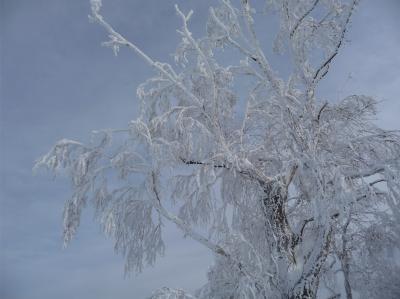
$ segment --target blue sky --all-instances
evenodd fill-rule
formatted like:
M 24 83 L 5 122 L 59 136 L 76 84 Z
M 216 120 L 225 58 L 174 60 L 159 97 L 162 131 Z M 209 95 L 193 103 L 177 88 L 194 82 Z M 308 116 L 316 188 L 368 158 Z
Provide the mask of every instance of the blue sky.
M 35 159 L 45 153 L 55 141 L 65 137 L 85 141 L 93 129 L 123 127 L 138 114 L 138 102 L 135 96 L 136 87 L 153 73 L 145 63 L 124 48 L 116 58 L 109 49 L 99 46 L 107 38 L 101 27 L 88 23 L 89 0 L 0 0 L 0 57 L 1 61 L 0 122 L 0 297 L 5 299 L 90 298 L 145 298 L 153 290 L 163 286 L 180 287 L 192 290 L 205 282 L 205 274 L 211 259 L 207 251 L 189 240 L 183 239 L 172 225 L 166 228 L 167 253 L 153 268 L 124 279 L 122 258 L 114 255 L 112 242 L 103 237 L 90 212 L 85 212 L 79 233 L 67 249 L 62 250 L 61 219 L 63 204 L 70 194 L 68 181 L 63 177 L 55 179 L 41 171 L 34 177 L 31 170 Z M 383 100 L 377 122 L 385 128 L 400 129 L 400 121 L 400 2 L 396 0 L 363 0 L 355 15 L 347 37 L 348 41 L 321 86 L 320 94 L 327 99 L 336 100 L 350 94 L 359 93 L 371 95 Z M 218 1 L 170 0 L 104 0 L 104 14 L 113 25 L 153 57 L 162 61 L 170 61 L 178 39 L 175 29 L 180 25 L 173 6 L 176 1 L 183 9 L 194 8 L 195 13 L 191 25 L 196 36 L 205 30 L 204 22 L 208 7 Z M 278 71 L 286 66 L 275 63 Z

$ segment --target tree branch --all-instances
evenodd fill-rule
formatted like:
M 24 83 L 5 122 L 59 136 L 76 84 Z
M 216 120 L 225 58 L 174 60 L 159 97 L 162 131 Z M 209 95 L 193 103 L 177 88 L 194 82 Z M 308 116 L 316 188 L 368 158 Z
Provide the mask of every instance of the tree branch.
M 319 2 L 321 0 L 315 0 L 311 7 L 302 15 L 296 23 L 291 32 L 290 33 L 290 38 L 292 38 L 295 33 L 300 25 L 301 25 L 302 21 L 313 11 Z
M 318 82 L 328 73 L 330 65 L 333 60 L 337 55 L 338 54 L 343 42 L 351 17 L 357 2 L 357 0 L 353 0 L 346 19 L 343 26 L 341 33 L 336 46 L 333 52 L 321 65 L 317 70 L 314 75 L 313 78 L 309 91 L 313 91 Z
M 250 5 L 249 0 L 241 0 L 242 6 L 242 10 L 245 22 L 248 30 L 252 39 L 253 45 L 257 55 L 250 57 L 260 66 L 264 73 L 267 79 L 271 84 L 277 94 L 281 96 L 283 93 L 279 81 L 273 71 L 269 63 L 269 62 L 265 56 L 254 28 L 252 16 L 250 14 L 251 9 Z
M 91 19 L 101 25 L 109 33 L 110 41 L 105 44 L 113 47 L 115 53 L 117 52 L 120 45 L 125 46 L 131 49 L 135 52 L 147 62 L 150 66 L 154 68 L 162 74 L 166 76 L 169 80 L 175 84 L 183 91 L 201 107 L 204 105 L 201 100 L 191 92 L 178 80 L 177 76 L 174 72 L 168 71 L 164 68 L 165 64 L 155 61 L 146 54 L 137 46 L 128 40 L 119 33 L 108 23 L 104 19 L 99 13 L 101 7 L 92 7 L 92 14 L 90 17 Z M 173 69 L 169 66 L 170 70 Z
M 321 107 L 317 116 L 317 120 L 319 123 L 323 110 L 328 106 L 328 102 L 325 102 L 323 106 Z
M 272 178 L 264 175 L 258 171 L 254 169 L 250 169 L 246 170 L 236 170 L 237 172 L 238 173 L 246 176 L 259 182 L 262 186 L 277 180 L 277 178 L 276 177 Z M 223 168 L 227 170 L 233 170 L 233 168 L 225 164 L 215 164 L 207 162 L 204 162 L 192 160 L 188 160 L 184 158 L 180 158 L 180 159 L 184 164 L 189 165 L 205 165 L 212 166 L 216 168 Z
M 378 167 L 363 171 L 362 171 L 358 173 L 348 174 L 346 176 L 347 179 L 357 179 L 372 176 L 378 173 L 384 172 L 385 169 L 382 167 Z
M 151 188 L 153 192 L 155 198 L 154 207 L 163 217 L 172 222 L 187 235 L 196 241 L 208 248 L 216 254 L 224 257 L 228 259 L 238 266 L 241 273 L 245 275 L 254 279 L 259 280 L 259 279 L 246 269 L 245 265 L 241 262 L 236 260 L 228 251 L 219 245 L 214 243 L 210 240 L 200 234 L 192 229 L 189 224 L 185 223 L 183 220 L 166 210 L 161 203 L 161 199 L 158 191 L 156 187 L 156 182 L 157 178 L 154 170 L 151 174 Z M 270 278 L 274 277 L 274 275 L 268 272 L 266 273 Z
M 154 207 L 161 215 L 170 221 L 176 224 L 177 227 L 182 230 L 185 234 L 190 236 L 194 240 L 198 242 L 208 248 L 215 253 L 224 257 L 231 258 L 229 254 L 220 246 L 211 242 L 211 241 L 195 231 L 186 223 L 183 220 L 167 211 L 162 205 L 159 193 L 156 187 L 156 174 L 152 171 L 151 176 L 152 190 L 155 197 Z

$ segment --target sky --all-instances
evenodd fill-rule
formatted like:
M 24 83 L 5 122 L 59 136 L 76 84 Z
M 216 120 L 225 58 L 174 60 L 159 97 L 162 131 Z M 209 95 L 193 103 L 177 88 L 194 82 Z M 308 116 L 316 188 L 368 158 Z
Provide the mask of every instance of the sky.
M 45 299 L 50 298 L 69 299 L 146 298 L 154 290 L 163 286 L 179 287 L 192 291 L 206 282 L 206 272 L 212 261 L 210 254 L 198 244 L 183 238 L 173 226 L 166 226 L 165 240 L 167 245 L 165 256 L 157 261 L 155 266 L 144 270 L 141 274 L 124 278 L 123 258 L 114 254 L 112 241 L 102 236 L 90 210 L 85 212 L 79 232 L 68 248 L 62 249 L 62 217 L 63 204 L 70 194 L 68 179 L 61 177 L 55 178 L 41 171 L 33 176 L 32 169 L 35 159 L 46 153 L 57 140 L 64 138 L 86 141 L 92 130 L 104 128 L 123 128 L 138 115 L 138 101 L 136 97 L 136 87 L 152 74 L 152 70 L 132 52 L 122 49 L 116 58 L 111 51 L 99 44 L 107 39 L 105 33 L 99 26 L 88 22 L 89 0 L 0 0 L 0 211 L 0 299 Z M 350 94 L 367 94 L 382 100 L 377 120 L 380 126 L 390 129 L 400 129 L 400 0 L 363 0 L 357 10 L 348 33 L 345 45 L 333 64 L 329 74 L 322 82 L 319 93 L 324 98 L 334 101 Z M 195 9 L 191 27 L 196 37 L 205 31 L 205 19 L 209 6 L 217 1 L 201 0 L 104 0 L 104 14 L 111 24 L 151 56 L 161 61 L 169 61 L 178 41 L 176 30 L 180 24 L 173 6 L 176 1 L 183 10 Z M 277 60 L 272 63 L 278 71 L 286 69 L 284 60 Z

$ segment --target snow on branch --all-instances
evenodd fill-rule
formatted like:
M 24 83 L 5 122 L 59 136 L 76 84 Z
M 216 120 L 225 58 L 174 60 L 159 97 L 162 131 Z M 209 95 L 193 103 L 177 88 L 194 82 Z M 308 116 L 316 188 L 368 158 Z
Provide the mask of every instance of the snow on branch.
M 93 141 L 86 144 L 64 138 L 36 163 L 35 168 L 42 166 L 52 171 L 66 173 L 71 180 L 72 194 L 64 208 L 64 243 L 70 242 L 78 228 L 83 208 L 91 203 L 104 232 L 114 241 L 116 251 L 126 258 L 125 270 L 139 272 L 147 265 L 151 265 L 164 253 L 163 226 L 165 222 L 173 223 L 184 236 L 189 237 L 212 252 L 216 262 L 210 267 L 207 283 L 199 289 L 194 297 L 181 290 L 163 288 L 155 292 L 151 298 L 317 298 L 323 287 L 320 282 L 325 284 L 335 296 L 344 289 L 349 299 L 356 290 L 366 298 L 379 298 L 377 290 L 384 291 L 388 299 L 400 289 L 394 285 L 388 285 L 374 274 L 384 276 L 388 267 L 390 281 L 395 281 L 400 266 L 390 261 L 390 252 L 400 251 L 400 132 L 381 129 L 374 122 L 379 102 L 369 96 L 352 94 L 337 102 L 319 98 L 316 92 L 321 79 L 325 77 L 343 46 L 358 0 L 268 0 L 265 11 L 261 11 L 258 1 L 243 0 L 239 1 L 221 0 L 218 6 L 210 8 L 206 26 L 206 35 L 198 38 L 190 31 L 189 22 L 193 12 L 184 13 L 176 4 L 175 9 L 181 24 L 177 32 L 180 38 L 173 65 L 156 61 L 114 29 L 101 15 L 101 0 L 91 0 L 91 20 L 106 30 L 109 40 L 103 44 L 112 48 L 116 55 L 122 46 L 130 49 L 155 70 L 155 74 L 138 87 L 137 93 L 141 106 L 140 118 L 128 122 L 126 128 L 93 131 Z M 257 22 L 272 15 L 279 16 L 279 27 L 273 49 L 265 49 L 263 32 Z M 292 73 L 287 78 L 278 76 L 270 50 L 287 54 Z M 230 48 L 238 55 L 226 54 Z

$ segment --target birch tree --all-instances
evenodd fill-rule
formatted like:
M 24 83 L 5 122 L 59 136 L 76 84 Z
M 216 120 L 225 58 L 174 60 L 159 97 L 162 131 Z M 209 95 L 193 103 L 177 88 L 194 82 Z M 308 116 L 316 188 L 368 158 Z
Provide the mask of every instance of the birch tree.
M 101 0 L 91 0 L 91 20 L 103 27 L 110 39 L 104 43 L 117 54 L 120 48 L 127 48 L 143 59 L 154 71 L 154 75 L 138 87 L 137 95 L 141 103 L 141 115 L 122 129 L 106 129 L 93 132 L 93 142 L 85 143 L 63 139 L 36 163 L 56 172 L 64 169 L 71 179 L 73 193 L 64 210 L 64 243 L 69 243 L 79 226 L 81 211 L 88 203 L 94 206 L 97 217 L 105 233 L 114 239 L 116 251 L 126 257 L 126 271 L 140 272 L 144 266 L 153 264 L 164 251 L 163 226 L 167 221 L 175 224 L 179 231 L 213 253 L 215 260 L 208 274 L 208 282 L 192 295 L 180 290 L 165 288 L 154 292 L 151 298 L 328 298 L 351 297 L 355 291 L 367 298 L 379 297 L 379 290 L 387 290 L 386 298 L 399 298 L 399 268 L 400 212 L 400 136 L 398 132 L 381 129 L 373 123 L 378 101 L 366 95 L 350 95 L 337 102 L 325 101 L 318 96 L 317 87 L 327 75 L 344 43 L 358 0 L 292 0 L 242 1 L 222 0 L 209 10 L 205 36 L 197 38 L 190 32 L 190 21 L 193 11 L 185 12 L 174 6 L 182 26 L 177 30 L 181 38 L 175 54 L 175 64 L 162 63 L 151 57 L 113 28 L 101 14 Z M 279 29 L 275 37 L 273 51 L 290 57 L 291 73 L 288 77 L 279 76 L 272 66 L 261 38 L 263 34 L 257 27 L 257 19 L 274 15 L 279 17 Z M 228 49 L 237 52 L 238 60 L 227 66 L 221 58 Z M 378 277 L 384 268 L 383 264 L 392 266 L 383 279 Z M 247 89 L 236 85 L 241 79 L 251 83 Z

